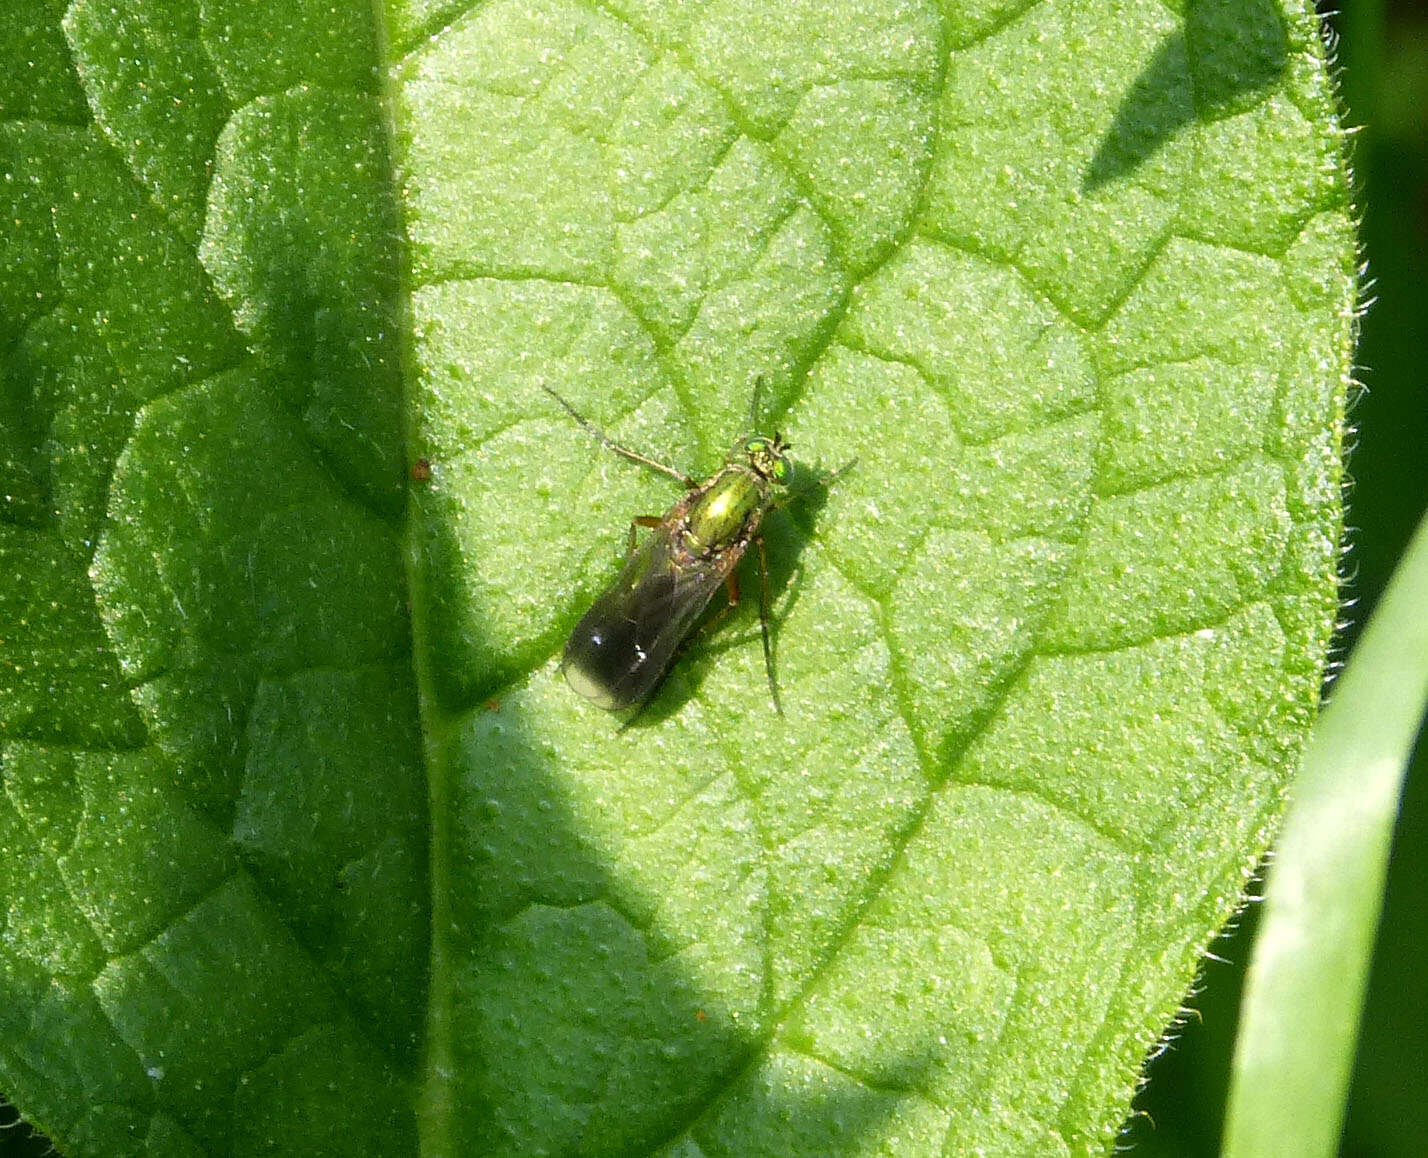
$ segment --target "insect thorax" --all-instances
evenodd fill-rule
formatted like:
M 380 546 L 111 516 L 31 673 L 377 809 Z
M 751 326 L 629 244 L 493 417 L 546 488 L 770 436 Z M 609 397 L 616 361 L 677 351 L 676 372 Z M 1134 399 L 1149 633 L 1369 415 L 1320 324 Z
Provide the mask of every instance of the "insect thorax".
M 753 530 L 766 503 L 768 484 L 752 470 L 744 466 L 732 465 L 723 469 L 711 480 L 685 516 L 685 540 L 690 549 L 700 552 L 710 552 L 722 550 L 744 539 Z

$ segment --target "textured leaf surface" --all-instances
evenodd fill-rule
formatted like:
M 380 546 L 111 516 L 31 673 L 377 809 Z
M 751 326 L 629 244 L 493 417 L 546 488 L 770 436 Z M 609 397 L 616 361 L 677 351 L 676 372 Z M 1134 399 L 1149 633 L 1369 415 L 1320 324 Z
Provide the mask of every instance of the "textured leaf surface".
M 1352 334 L 1353 242 L 1339 142 L 1313 17 L 1256 0 L 1199 0 L 1181 17 L 1161 5 L 622 1 L 328 6 L 77 0 L 37 8 L 4 37 L 0 560 L 0 1088 L 69 1155 L 255 1153 L 1084 1154 L 1111 1146 L 1138 1073 L 1272 830 L 1315 700 L 1335 601 L 1340 425 Z M 550 384 L 615 436 L 694 473 L 711 471 L 746 422 L 754 378 L 764 376 L 771 415 L 809 468 L 857 467 L 768 525 L 783 718 L 769 706 L 753 599 L 694 649 L 629 729 L 573 696 L 555 671 L 564 633 L 617 567 L 630 515 L 666 510 L 678 489 L 601 451 L 539 389 Z

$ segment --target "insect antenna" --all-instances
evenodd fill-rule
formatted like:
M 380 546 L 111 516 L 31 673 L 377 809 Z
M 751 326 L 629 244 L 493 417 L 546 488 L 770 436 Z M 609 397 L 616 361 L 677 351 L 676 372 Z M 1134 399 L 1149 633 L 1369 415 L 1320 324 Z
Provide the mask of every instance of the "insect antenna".
M 762 396 L 765 383 L 765 376 L 761 372 L 755 378 L 750 410 L 750 420 L 748 429 L 751 434 L 757 433 L 762 429 L 760 419 Z
M 548 386 L 542 384 L 541 388 L 553 398 L 586 432 L 611 451 L 627 459 L 659 471 L 679 481 L 687 488 L 695 488 L 698 484 L 697 480 L 672 467 L 630 449 L 616 442 L 582 415 L 558 393 Z

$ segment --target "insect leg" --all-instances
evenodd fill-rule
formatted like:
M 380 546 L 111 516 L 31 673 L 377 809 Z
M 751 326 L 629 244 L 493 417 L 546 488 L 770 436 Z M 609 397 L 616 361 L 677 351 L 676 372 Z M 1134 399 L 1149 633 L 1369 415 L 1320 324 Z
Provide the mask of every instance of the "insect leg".
M 577 411 L 561 396 L 548 386 L 541 385 L 543 389 L 557 401 L 584 430 L 608 449 L 621 456 L 661 472 L 679 481 L 688 489 L 692 489 L 698 485 L 696 480 L 673 468 L 623 446 L 610 438 L 602 431 Z
M 632 519 L 629 530 L 628 554 L 633 555 L 635 551 L 637 542 L 636 533 L 636 527 L 642 527 L 650 529 L 662 527 L 664 520 L 657 516 L 637 516 Z
M 776 712 L 780 716 L 784 715 L 776 684 L 771 635 L 769 624 L 770 618 L 770 601 L 767 560 L 764 540 L 761 536 L 756 539 L 758 549 L 761 585 L 761 594 L 760 615 L 763 646 L 770 691 Z

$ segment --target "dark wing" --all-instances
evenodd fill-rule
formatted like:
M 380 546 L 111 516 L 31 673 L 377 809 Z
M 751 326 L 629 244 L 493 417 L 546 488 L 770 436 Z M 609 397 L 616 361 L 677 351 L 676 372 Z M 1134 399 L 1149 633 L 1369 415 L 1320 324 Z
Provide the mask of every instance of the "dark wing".
M 571 686 L 604 709 L 619 710 L 640 702 L 652 692 L 666 672 L 676 652 L 741 552 L 726 551 L 721 560 L 680 556 L 669 533 L 662 528 L 648 537 L 630 557 L 615 582 L 598 598 L 572 632 L 565 649 L 562 667 Z

